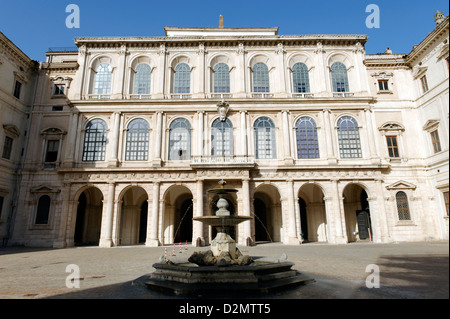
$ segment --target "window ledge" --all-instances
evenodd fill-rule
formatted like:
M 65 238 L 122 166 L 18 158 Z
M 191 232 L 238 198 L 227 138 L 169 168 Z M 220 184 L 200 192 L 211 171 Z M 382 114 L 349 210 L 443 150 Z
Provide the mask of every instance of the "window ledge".
M 377 94 L 394 94 L 394 92 L 390 90 L 380 90 L 382 91 L 378 91 Z
M 407 220 L 409 221 L 404 220 L 406 221 L 398 221 L 396 225 L 394 226 L 418 226 L 411 220 Z

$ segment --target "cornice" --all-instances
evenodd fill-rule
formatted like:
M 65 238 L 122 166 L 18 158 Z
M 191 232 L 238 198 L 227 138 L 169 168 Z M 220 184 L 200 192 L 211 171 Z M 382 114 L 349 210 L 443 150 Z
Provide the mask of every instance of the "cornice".
M 317 35 L 288 35 L 266 36 L 241 36 L 207 37 L 202 36 L 170 37 L 81 37 L 74 40 L 76 45 L 80 47 L 84 45 L 88 48 L 119 48 L 124 45 L 128 47 L 152 47 L 159 48 L 163 43 L 166 47 L 189 46 L 197 46 L 200 44 L 207 46 L 217 46 L 219 45 L 236 46 L 242 43 L 247 46 L 263 45 L 270 46 L 275 46 L 281 43 L 286 46 L 293 45 L 316 45 L 320 42 L 323 45 L 346 45 L 350 46 L 355 45 L 359 42 L 362 46 L 366 43 L 368 39 L 367 35 L 333 35 L 319 34 Z
M 409 65 L 416 60 L 436 41 L 437 41 L 439 37 L 445 33 L 448 33 L 449 27 L 449 18 L 448 14 L 444 21 L 443 21 L 438 25 L 436 27 L 420 44 L 413 48 L 413 50 L 407 55 L 406 59 Z

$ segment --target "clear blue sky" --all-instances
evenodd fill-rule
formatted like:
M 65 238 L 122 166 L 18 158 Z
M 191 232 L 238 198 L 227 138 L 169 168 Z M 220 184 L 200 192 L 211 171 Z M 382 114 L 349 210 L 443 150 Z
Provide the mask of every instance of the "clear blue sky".
M 446 15 L 450 12 L 448 0 L 430 0 L 426 1 L 412 0 L 261 0 L 228 0 L 224 1 L 210 0 L 32 0 L 0 0 L 0 30 L 32 59 L 43 61 L 48 47 L 61 47 L 74 46 L 73 39 L 80 36 L 164 36 L 164 26 L 191 27 L 217 27 L 220 13 L 224 16 L 225 27 L 279 27 L 279 35 L 304 34 L 366 34 L 370 37 L 365 50 L 370 54 L 382 52 L 389 46 L 395 53 L 409 53 L 413 45 L 417 44 L 435 28 L 434 15 L 438 9 Z M 80 9 L 81 24 L 79 29 L 67 29 L 65 22 L 68 15 L 65 11 L 68 4 L 77 4 Z M 366 27 L 366 7 L 370 4 L 376 4 L 380 9 L 380 29 L 370 29 Z

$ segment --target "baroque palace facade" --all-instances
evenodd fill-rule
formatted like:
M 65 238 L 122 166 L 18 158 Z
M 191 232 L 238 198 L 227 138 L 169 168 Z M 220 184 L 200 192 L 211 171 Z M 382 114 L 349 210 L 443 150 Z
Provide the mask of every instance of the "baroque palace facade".
M 448 17 L 437 14 L 435 29 L 408 54 L 393 54 L 388 48 L 384 54 L 365 54 L 366 35 L 278 35 L 278 28 L 223 28 L 187 28 L 165 27 L 166 37 L 113 37 L 75 38 L 78 50 L 47 51 L 47 60 L 32 73 L 32 62 L 5 40 L 0 57 L 0 75 L 13 74 L 13 78 L 3 89 L 0 107 L 3 129 L 0 136 L 2 174 L 9 177 L 0 184 L 1 211 L 0 236 L 9 245 L 68 247 L 76 245 L 98 245 L 102 247 L 142 244 L 153 246 L 190 242 L 194 245 L 208 245 L 214 233 L 209 227 L 192 221 L 193 217 L 213 214 L 217 199 L 206 192 L 222 180 L 239 191 L 229 198 L 231 213 L 255 217 L 234 230 L 239 245 L 251 245 L 265 240 L 292 245 L 308 242 L 346 243 L 369 239 L 377 243 L 448 239 L 449 73 Z M 14 91 L 20 84 L 35 97 L 31 102 Z

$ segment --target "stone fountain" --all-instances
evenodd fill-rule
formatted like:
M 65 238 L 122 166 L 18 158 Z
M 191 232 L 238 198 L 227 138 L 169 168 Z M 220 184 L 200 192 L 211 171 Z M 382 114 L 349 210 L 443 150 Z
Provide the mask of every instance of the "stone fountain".
M 314 279 L 305 276 L 295 270 L 291 269 L 294 264 L 288 261 L 285 253 L 279 258 L 255 258 L 242 254 L 236 246 L 236 242 L 230 235 L 230 229 L 253 218 L 248 216 L 233 216 L 228 209 L 229 204 L 225 196 L 238 192 L 234 189 L 225 188 L 226 182 L 222 180 L 219 188 L 209 190 L 209 194 L 215 194 L 220 197 L 216 205 L 218 209 L 213 216 L 196 217 L 192 219 L 214 227 L 217 231 L 217 235 L 211 243 L 211 250 L 196 252 L 189 256 L 169 257 L 162 256 L 160 262 L 153 265 L 154 271 L 146 283 L 147 287 L 154 290 L 173 293 L 179 295 L 214 293 L 224 294 L 249 293 L 267 293 L 273 290 L 298 285 L 302 285 L 314 282 Z

